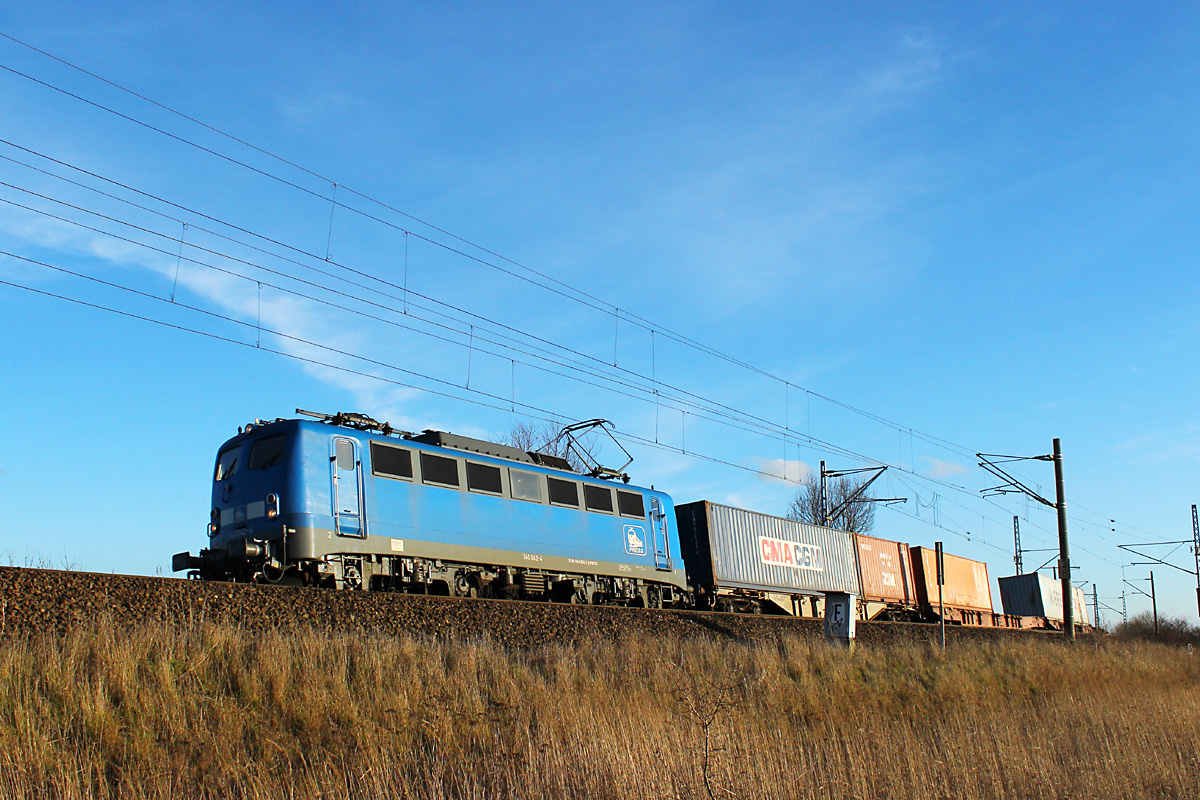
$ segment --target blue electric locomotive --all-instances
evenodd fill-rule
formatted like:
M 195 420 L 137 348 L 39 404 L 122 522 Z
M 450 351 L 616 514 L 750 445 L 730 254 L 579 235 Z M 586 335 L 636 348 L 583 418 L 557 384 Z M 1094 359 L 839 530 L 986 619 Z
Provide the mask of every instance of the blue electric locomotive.
M 442 432 L 402 433 L 359 414 L 320 415 L 321 421 L 293 419 L 248 425 L 220 448 L 215 465 L 209 546 L 198 555 L 176 554 L 172 567 L 206 579 L 318 585 L 463 596 L 487 596 L 656 607 L 686 604 L 689 597 L 671 497 L 665 493 L 578 474 L 563 459 Z

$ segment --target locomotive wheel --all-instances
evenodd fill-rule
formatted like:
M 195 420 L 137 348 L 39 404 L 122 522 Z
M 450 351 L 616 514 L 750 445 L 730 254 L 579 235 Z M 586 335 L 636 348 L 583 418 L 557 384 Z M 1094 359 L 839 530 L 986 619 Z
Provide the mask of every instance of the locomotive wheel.
M 464 574 L 460 573 L 456 579 L 454 585 L 454 591 L 457 596 L 471 598 L 477 598 L 480 594 L 480 578 L 478 573 L 474 573 Z

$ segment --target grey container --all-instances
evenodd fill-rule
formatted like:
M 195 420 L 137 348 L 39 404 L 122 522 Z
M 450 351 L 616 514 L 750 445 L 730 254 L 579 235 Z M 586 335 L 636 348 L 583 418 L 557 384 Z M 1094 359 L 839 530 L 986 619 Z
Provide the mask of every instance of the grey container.
M 850 533 L 705 501 L 698 501 L 675 506 L 681 544 L 689 579 L 692 583 L 712 590 L 737 589 L 792 594 L 811 594 L 834 592 L 861 595 L 852 537 Z
M 1061 583 L 1038 572 L 1020 575 L 998 578 L 1004 613 L 1009 615 L 1040 617 L 1059 622 L 1064 620 Z M 1074 619 L 1077 624 L 1089 624 L 1086 601 L 1083 591 L 1077 587 L 1072 587 Z

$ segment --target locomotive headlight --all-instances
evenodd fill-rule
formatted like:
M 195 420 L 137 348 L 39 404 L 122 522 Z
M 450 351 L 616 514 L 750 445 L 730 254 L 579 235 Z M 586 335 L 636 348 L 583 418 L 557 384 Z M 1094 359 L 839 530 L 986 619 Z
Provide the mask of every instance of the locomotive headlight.
M 266 515 L 268 518 L 273 519 L 277 517 L 279 513 L 279 495 L 272 493 L 266 497 Z
M 216 536 L 220 529 L 220 510 L 217 508 L 213 508 L 210 513 L 210 523 L 208 526 L 208 530 L 210 537 Z

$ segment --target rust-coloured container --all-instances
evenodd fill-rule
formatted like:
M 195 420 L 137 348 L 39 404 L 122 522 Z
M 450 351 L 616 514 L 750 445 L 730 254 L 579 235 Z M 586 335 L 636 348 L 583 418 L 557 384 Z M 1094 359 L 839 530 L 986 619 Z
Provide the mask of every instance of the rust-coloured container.
M 882 602 L 891 605 L 914 606 L 918 603 L 910 550 L 907 544 L 859 534 L 854 534 L 863 601 Z
M 990 585 L 986 563 L 944 553 L 945 584 L 942 588 L 944 603 L 947 608 L 993 613 Z M 936 613 L 938 605 L 936 550 L 926 547 L 911 547 L 912 564 L 919 602 Z

